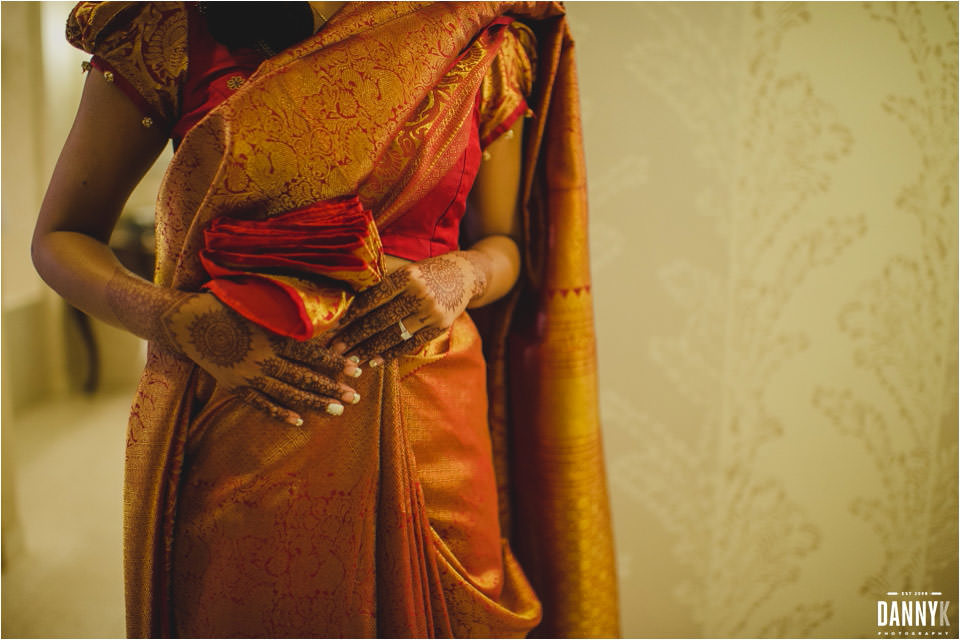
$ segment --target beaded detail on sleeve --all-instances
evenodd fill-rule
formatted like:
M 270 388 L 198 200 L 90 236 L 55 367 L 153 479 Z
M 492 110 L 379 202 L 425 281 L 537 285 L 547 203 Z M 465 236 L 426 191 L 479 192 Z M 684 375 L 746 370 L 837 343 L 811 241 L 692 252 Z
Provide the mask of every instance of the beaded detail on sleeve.
M 147 117 L 157 118 L 169 126 L 178 118 L 179 110 L 180 88 L 185 78 L 187 67 L 187 20 L 184 5 L 178 2 L 79 2 L 68 17 L 66 29 L 67 40 L 76 47 L 93 54 L 92 65 L 104 72 L 104 77 L 117 84 L 145 113 Z
M 485 147 L 500 135 L 509 129 L 518 117 L 528 114 L 526 99 L 531 93 L 535 76 L 536 60 L 536 41 L 532 30 L 522 23 L 515 21 L 508 26 L 498 53 L 482 82 L 479 111 L 479 129 L 481 146 Z

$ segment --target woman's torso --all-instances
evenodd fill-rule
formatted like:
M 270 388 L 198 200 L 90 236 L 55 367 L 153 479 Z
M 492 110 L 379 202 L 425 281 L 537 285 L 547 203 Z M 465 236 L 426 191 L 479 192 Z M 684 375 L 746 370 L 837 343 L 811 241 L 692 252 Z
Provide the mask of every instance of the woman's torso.
M 479 94 L 469 125 L 469 140 L 458 161 L 440 178 L 432 189 L 410 210 L 387 226 L 379 230 L 384 249 L 386 271 L 392 272 L 406 264 L 459 249 L 460 224 L 467 207 L 467 198 L 482 161 L 479 125 L 481 107 Z M 187 3 L 186 10 L 188 29 L 187 52 L 187 70 L 182 89 L 180 116 L 171 129 L 171 138 L 176 148 L 193 127 L 209 113 L 241 88 L 267 57 L 261 52 L 252 48 L 231 49 L 215 40 L 211 35 L 204 16 L 193 3 Z

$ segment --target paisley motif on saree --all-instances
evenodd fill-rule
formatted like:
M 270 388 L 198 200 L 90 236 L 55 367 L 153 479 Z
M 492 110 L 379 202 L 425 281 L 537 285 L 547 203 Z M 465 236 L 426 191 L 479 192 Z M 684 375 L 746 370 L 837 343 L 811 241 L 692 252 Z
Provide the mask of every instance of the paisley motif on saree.
M 151 346 L 128 429 L 124 527 L 128 632 L 131 636 L 212 635 L 522 636 L 539 622 L 542 610 L 527 575 L 543 602 L 542 634 L 560 636 L 616 635 L 617 625 L 615 579 L 597 416 L 582 157 L 571 42 L 559 7 L 551 3 L 350 3 L 314 37 L 268 60 L 229 98 L 186 134 L 164 179 L 157 211 L 157 284 L 196 291 L 210 278 L 200 259 L 205 231 L 215 219 L 279 215 L 317 202 L 356 194 L 382 230 L 409 209 L 451 168 L 469 137 L 467 127 L 484 74 L 496 55 L 508 12 L 532 25 L 539 44 L 538 81 L 531 107 L 538 115 L 527 128 L 524 186 L 526 248 L 524 281 L 513 296 L 482 314 L 484 359 L 476 330 L 466 315 L 422 352 L 361 377 L 358 390 L 364 400 L 338 419 L 310 413 L 301 429 L 279 425 L 216 388 L 202 370 Z

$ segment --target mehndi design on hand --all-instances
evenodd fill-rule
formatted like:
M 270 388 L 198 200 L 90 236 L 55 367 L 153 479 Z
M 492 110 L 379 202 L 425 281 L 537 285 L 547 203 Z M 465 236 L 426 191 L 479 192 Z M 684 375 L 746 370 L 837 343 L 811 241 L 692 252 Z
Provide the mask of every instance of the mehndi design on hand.
M 381 353 L 380 357 L 385 360 L 389 360 L 404 355 L 410 355 L 415 353 L 421 349 L 424 345 L 445 333 L 448 329 L 436 327 L 427 327 L 414 334 L 412 338 L 395 345 Z
M 304 367 L 299 366 L 292 362 L 273 357 L 259 362 L 263 372 L 272 377 L 287 383 L 297 388 L 333 398 L 339 398 L 351 402 L 356 393 L 349 388 L 322 377 Z
M 465 291 L 463 270 L 456 259 L 445 255 L 432 260 L 425 261 L 416 265 L 422 277 L 425 285 L 433 295 L 434 299 L 447 311 L 456 311 L 461 308 Z
M 487 267 L 482 257 L 468 251 L 444 254 L 402 267 L 387 277 L 384 282 L 359 294 L 355 299 L 340 330 L 329 340 L 335 350 L 353 355 L 363 361 L 369 357 L 371 366 L 376 366 L 386 357 L 412 353 L 431 340 L 442 334 L 466 308 L 469 303 L 487 291 Z M 402 331 L 401 321 L 409 333 Z
M 323 345 L 320 338 L 304 341 L 300 341 L 270 333 L 268 337 L 275 353 L 284 358 L 302 363 L 316 370 L 322 370 L 332 375 L 343 373 L 352 377 L 359 377 L 363 371 L 354 363 L 347 361 L 341 356 Z
M 399 269 L 386 277 L 382 282 L 359 293 L 356 297 L 342 320 L 341 326 L 348 326 L 356 319 L 371 310 L 382 305 L 395 297 L 398 293 L 406 288 L 410 281 L 410 273 L 405 269 Z
M 337 340 L 344 343 L 350 350 L 359 344 L 379 338 L 375 344 L 381 344 L 385 342 L 387 347 L 395 343 L 393 332 L 399 338 L 399 322 L 408 316 L 420 310 L 423 301 L 412 294 L 406 293 L 395 298 L 390 304 L 376 308 L 366 315 L 361 316 L 338 335 Z M 365 353 L 374 354 L 379 352 L 376 347 L 372 347 L 368 345 L 359 350 Z M 387 331 L 391 331 L 391 335 L 378 335 Z M 363 355 L 357 354 L 363 361 Z
M 252 387 L 281 402 L 298 410 L 309 410 L 324 411 L 332 415 L 341 415 L 343 411 L 343 405 L 338 402 L 317 396 L 299 389 L 277 379 L 264 376 L 255 376 L 248 379 L 247 383 Z
M 343 403 L 357 403 L 359 395 L 339 379 L 341 375 L 359 375 L 359 369 L 356 364 L 322 346 L 319 340 L 300 342 L 273 334 L 248 321 L 222 303 L 212 293 L 189 294 L 185 301 L 166 313 L 163 319 L 169 335 L 183 354 L 213 376 L 224 389 L 238 392 L 245 401 L 274 417 L 296 425 L 301 418 L 299 411 L 323 411 L 332 415 L 339 415 L 344 411 Z
M 423 331 L 419 331 L 410 338 L 405 340 L 402 334 L 398 321 L 391 324 L 385 329 L 361 343 L 351 348 L 351 352 L 358 356 L 362 362 L 376 355 L 381 354 L 389 350 L 396 345 L 420 342 L 417 339 Z
M 231 368 L 245 359 L 252 349 L 252 334 L 248 323 L 234 313 L 225 308 L 221 310 L 206 312 L 196 317 L 189 325 L 190 341 L 202 357 L 222 367 Z
M 266 413 L 271 417 L 278 420 L 283 421 L 298 427 L 303 425 L 304 421 L 300 416 L 293 412 L 277 405 L 261 392 L 251 387 L 246 387 L 239 397 L 243 402 Z

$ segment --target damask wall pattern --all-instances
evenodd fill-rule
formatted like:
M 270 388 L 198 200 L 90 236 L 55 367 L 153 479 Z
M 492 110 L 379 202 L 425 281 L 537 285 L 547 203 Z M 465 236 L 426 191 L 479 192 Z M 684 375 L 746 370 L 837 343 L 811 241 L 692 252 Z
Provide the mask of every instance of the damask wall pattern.
M 957 4 L 936 3 L 596 3 L 569 3 L 581 81 L 591 206 L 591 240 L 599 337 L 601 400 L 618 548 L 624 630 L 627 636 L 708 637 L 877 637 L 877 602 L 889 591 L 935 590 L 957 606 L 957 170 Z

